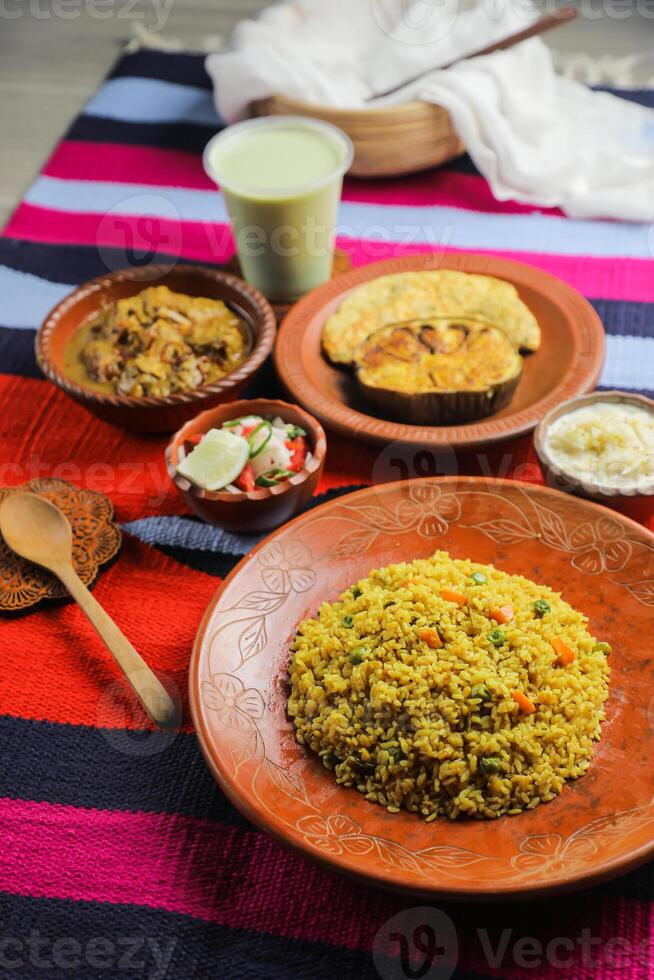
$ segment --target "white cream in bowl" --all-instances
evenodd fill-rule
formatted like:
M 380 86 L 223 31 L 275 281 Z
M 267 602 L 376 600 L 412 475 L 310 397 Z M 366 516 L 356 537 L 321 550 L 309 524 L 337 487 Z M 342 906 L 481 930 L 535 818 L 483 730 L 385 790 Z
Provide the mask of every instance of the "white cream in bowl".
M 620 490 L 643 488 L 654 485 L 654 412 L 643 406 L 609 399 L 582 406 L 561 416 L 550 425 L 545 436 L 544 447 L 552 462 L 564 473 L 578 480 L 611 487 Z

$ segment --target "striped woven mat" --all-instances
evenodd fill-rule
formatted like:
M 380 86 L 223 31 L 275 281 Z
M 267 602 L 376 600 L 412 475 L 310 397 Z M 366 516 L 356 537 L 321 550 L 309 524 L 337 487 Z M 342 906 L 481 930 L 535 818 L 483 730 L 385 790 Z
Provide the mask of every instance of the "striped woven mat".
M 117 672 L 76 608 L 68 604 L 0 622 L 1 759 L 0 976 L 304 978 L 446 977 L 391 960 L 375 965 L 371 953 L 376 932 L 401 909 L 422 904 L 358 886 L 306 863 L 246 823 L 217 789 L 204 765 L 190 724 L 174 737 L 144 730 L 142 716 L 130 710 Z M 165 258 L 225 262 L 233 252 L 223 202 L 202 171 L 200 151 L 219 126 L 201 56 L 141 51 L 124 56 L 55 150 L 0 237 L 0 483 L 14 485 L 39 476 L 56 476 L 108 493 L 127 533 L 122 557 L 97 581 L 96 594 L 154 668 L 185 689 L 189 655 L 200 617 L 221 579 L 253 542 L 249 538 L 221 533 L 189 517 L 164 472 L 162 439 L 135 436 L 97 421 L 40 377 L 33 358 L 34 332 L 46 312 L 75 285 L 110 268 Z M 356 264 L 415 251 L 472 249 L 518 258 L 563 278 L 590 298 L 606 326 L 608 354 L 601 385 L 653 393 L 654 385 L 654 284 L 651 229 L 643 225 L 568 220 L 558 212 L 495 200 L 467 157 L 443 169 L 395 181 L 346 182 L 339 243 Z M 439 906 L 457 926 L 459 977 L 653 977 L 654 973 L 652 865 L 577 897 L 508 906 Z M 331 436 L 328 465 L 317 499 L 368 483 L 376 452 Z M 528 437 L 482 457 L 471 453 L 459 458 L 460 471 L 542 480 Z M 654 528 L 654 507 L 643 501 L 622 504 L 625 512 Z M 278 394 L 272 370 L 267 367 L 248 393 Z M 628 92 L 625 97 L 654 106 L 651 92 Z M 543 850 L 555 860 L 556 840 L 543 839 Z

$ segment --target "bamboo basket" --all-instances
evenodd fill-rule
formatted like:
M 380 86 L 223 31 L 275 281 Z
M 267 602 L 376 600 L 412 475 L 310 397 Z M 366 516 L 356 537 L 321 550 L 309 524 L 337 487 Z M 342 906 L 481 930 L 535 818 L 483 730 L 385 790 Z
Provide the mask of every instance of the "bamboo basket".
M 316 118 L 332 123 L 347 133 L 354 145 L 354 161 L 349 173 L 356 177 L 370 178 L 400 176 L 442 164 L 462 154 L 465 148 L 454 131 L 449 114 L 444 108 L 433 104 L 417 101 L 386 108 L 362 109 L 334 109 L 315 105 L 279 95 L 251 103 L 251 114 L 255 116 L 278 115 L 298 115 Z

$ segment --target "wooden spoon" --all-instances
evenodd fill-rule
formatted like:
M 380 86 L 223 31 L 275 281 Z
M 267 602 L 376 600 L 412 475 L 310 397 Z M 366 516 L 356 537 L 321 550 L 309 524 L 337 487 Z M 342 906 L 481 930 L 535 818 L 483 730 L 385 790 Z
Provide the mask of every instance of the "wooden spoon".
M 46 500 L 34 494 L 18 491 L 7 496 L 0 507 L 0 531 L 7 545 L 20 556 L 49 570 L 63 583 L 107 646 L 151 719 L 162 728 L 178 728 L 180 723 L 181 712 L 160 681 L 81 581 L 72 565 L 72 531 L 68 520 L 58 508 Z

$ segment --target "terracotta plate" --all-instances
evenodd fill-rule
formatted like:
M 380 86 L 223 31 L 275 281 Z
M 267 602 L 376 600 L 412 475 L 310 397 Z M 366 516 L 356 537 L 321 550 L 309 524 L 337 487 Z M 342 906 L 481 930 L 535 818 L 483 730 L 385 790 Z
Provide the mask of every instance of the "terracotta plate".
M 253 822 L 308 857 L 334 869 L 388 887 L 461 898 L 494 897 L 552 892 L 597 882 L 632 868 L 654 854 L 654 809 L 652 775 L 654 751 L 654 661 L 648 644 L 654 601 L 654 536 L 641 526 L 598 505 L 545 488 L 516 482 L 454 478 L 387 484 L 334 500 L 300 517 L 265 539 L 229 576 L 205 616 L 196 641 L 190 679 L 192 713 L 207 762 L 226 795 Z M 437 547 L 447 549 L 455 557 L 470 557 L 551 585 L 590 617 L 590 629 L 613 645 L 611 692 L 602 734 L 589 774 L 568 786 L 556 800 L 519 815 L 487 821 L 425 823 L 407 811 L 393 816 L 352 789 L 341 788 L 313 754 L 299 746 L 285 714 L 287 651 L 298 622 L 374 567 L 397 561 L 429 556 Z
M 577 292 L 559 280 L 535 268 L 501 258 L 469 254 L 444 255 L 430 254 L 393 259 L 355 269 L 314 290 L 294 306 L 282 324 L 275 350 L 275 363 L 279 376 L 290 394 L 325 425 L 346 435 L 382 442 L 397 440 L 410 444 L 474 448 L 532 431 L 545 413 L 564 400 L 593 389 L 603 366 L 605 344 L 603 326 L 591 305 Z M 510 405 L 489 418 L 463 425 L 434 427 L 414 426 L 378 418 L 360 393 L 350 370 L 331 366 L 320 350 L 323 324 L 353 288 L 387 273 L 443 268 L 494 276 L 512 283 L 541 324 L 543 339 L 540 351 L 525 357 L 523 374 Z
M 37 362 L 44 374 L 72 398 L 104 420 L 131 430 L 143 432 L 172 432 L 203 410 L 234 399 L 266 359 L 272 348 L 276 332 L 275 314 L 264 296 L 241 279 L 218 268 L 206 266 L 157 264 L 129 268 L 107 273 L 80 285 L 51 310 L 38 331 L 35 343 Z M 192 390 L 176 392 L 166 396 L 136 396 L 96 391 L 70 376 L 64 360 L 68 344 L 81 327 L 104 306 L 135 295 L 148 286 L 163 286 L 190 296 L 203 296 L 224 301 L 245 321 L 252 339 L 252 349 L 241 365 L 218 381 Z

